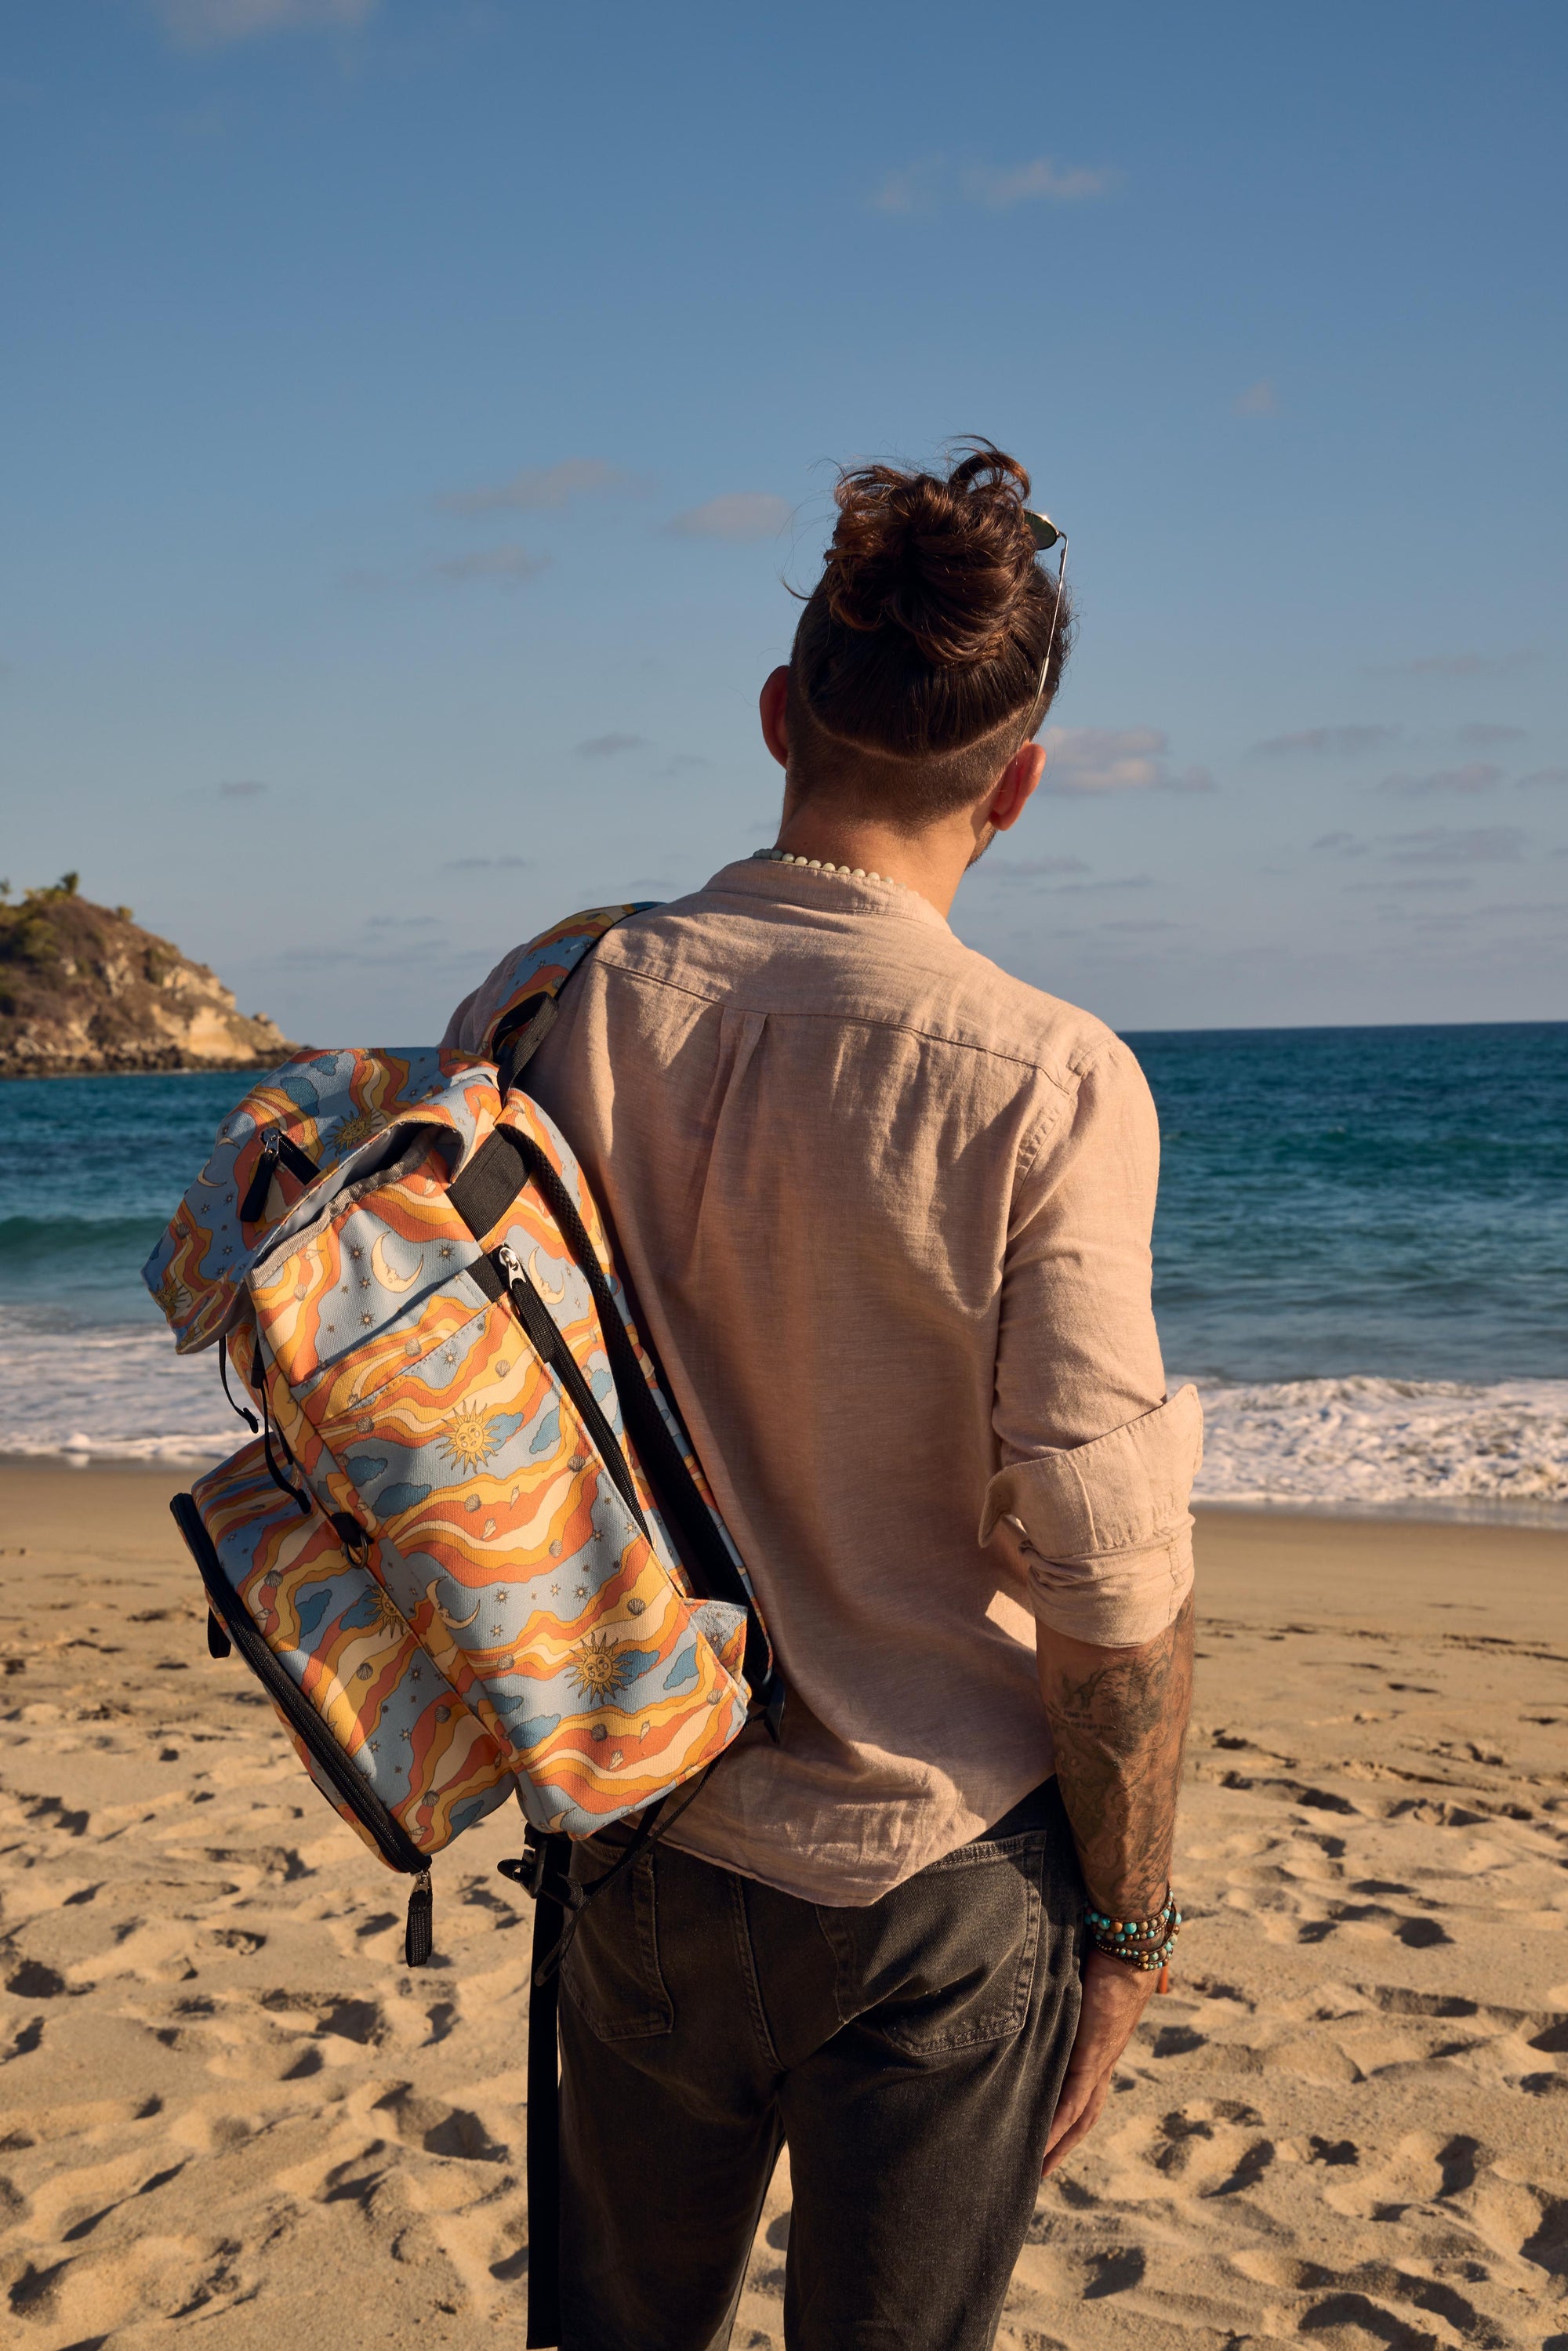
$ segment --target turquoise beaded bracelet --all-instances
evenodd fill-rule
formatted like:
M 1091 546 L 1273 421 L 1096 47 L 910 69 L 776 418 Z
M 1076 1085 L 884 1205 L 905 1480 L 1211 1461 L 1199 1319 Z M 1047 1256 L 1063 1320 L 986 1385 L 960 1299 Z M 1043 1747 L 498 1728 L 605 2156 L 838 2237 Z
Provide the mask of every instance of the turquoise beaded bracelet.
M 1145 1971 L 1166 1969 L 1184 1918 L 1169 1893 L 1161 1909 L 1145 1919 L 1116 1919 L 1086 1905 L 1085 1918 L 1094 1948 L 1120 1961 Z

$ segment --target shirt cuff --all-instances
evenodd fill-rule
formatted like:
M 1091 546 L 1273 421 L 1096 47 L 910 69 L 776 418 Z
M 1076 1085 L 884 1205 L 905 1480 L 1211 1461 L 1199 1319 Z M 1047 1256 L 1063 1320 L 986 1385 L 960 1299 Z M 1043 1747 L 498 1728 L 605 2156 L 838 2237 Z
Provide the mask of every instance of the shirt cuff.
M 1178 1614 L 1194 1581 L 1189 1497 L 1202 1455 L 1202 1410 L 1196 1388 L 1188 1384 L 1155 1410 L 1081 1447 L 1047 1452 L 1007 1466 L 989 1481 L 978 1537 L 984 1545 L 1004 1517 L 1015 1522 L 1029 1578 L 1030 1604 L 1038 1619 L 1051 1628 L 1097 1646 L 1141 1646 L 1165 1631 Z

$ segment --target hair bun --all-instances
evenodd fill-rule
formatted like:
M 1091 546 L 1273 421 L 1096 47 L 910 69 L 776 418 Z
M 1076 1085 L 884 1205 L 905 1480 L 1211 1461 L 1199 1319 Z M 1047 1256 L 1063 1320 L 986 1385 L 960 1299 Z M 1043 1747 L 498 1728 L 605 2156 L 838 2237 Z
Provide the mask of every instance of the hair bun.
M 977 442 L 946 479 L 873 464 L 844 470 L 834 491 L 839 517 L 821 585 L 833 620 L 857 633 L 896 628 L 905 633 L 925 662 L 934 667 L 964 667 L 997 659 L 1007 648 L 1019 605 L 1030 594 L 1037 550 L 1024 511 L 1031 484 L 1023 467 L 987 442 Z

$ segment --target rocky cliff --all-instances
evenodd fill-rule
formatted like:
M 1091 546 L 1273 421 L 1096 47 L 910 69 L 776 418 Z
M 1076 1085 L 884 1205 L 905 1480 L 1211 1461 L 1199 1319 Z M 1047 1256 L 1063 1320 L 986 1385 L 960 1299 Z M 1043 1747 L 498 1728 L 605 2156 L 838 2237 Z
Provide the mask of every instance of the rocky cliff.
M 193 1068 L 272 1068 L 287 1056 L 290 1047 L 270 1019 L 238 1015 L 234 996 L 208 968 L 135 924 L 129 907 L 108 909 L 79 897 L 73 874 L 57 885 L 28 892 L 18 904 L 0 904 L 0 1077 Z

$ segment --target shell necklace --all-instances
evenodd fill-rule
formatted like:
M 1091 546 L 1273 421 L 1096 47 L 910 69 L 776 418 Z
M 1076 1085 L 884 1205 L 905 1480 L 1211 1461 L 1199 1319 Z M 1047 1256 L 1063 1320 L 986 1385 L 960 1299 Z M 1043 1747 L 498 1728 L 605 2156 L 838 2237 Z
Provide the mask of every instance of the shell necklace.
M 773 862 L 840 878 L 862 880 L 901 889 L 908 887 L 875 872 L 797 855 L 776 847 L 751 852 L 753 862 Z

